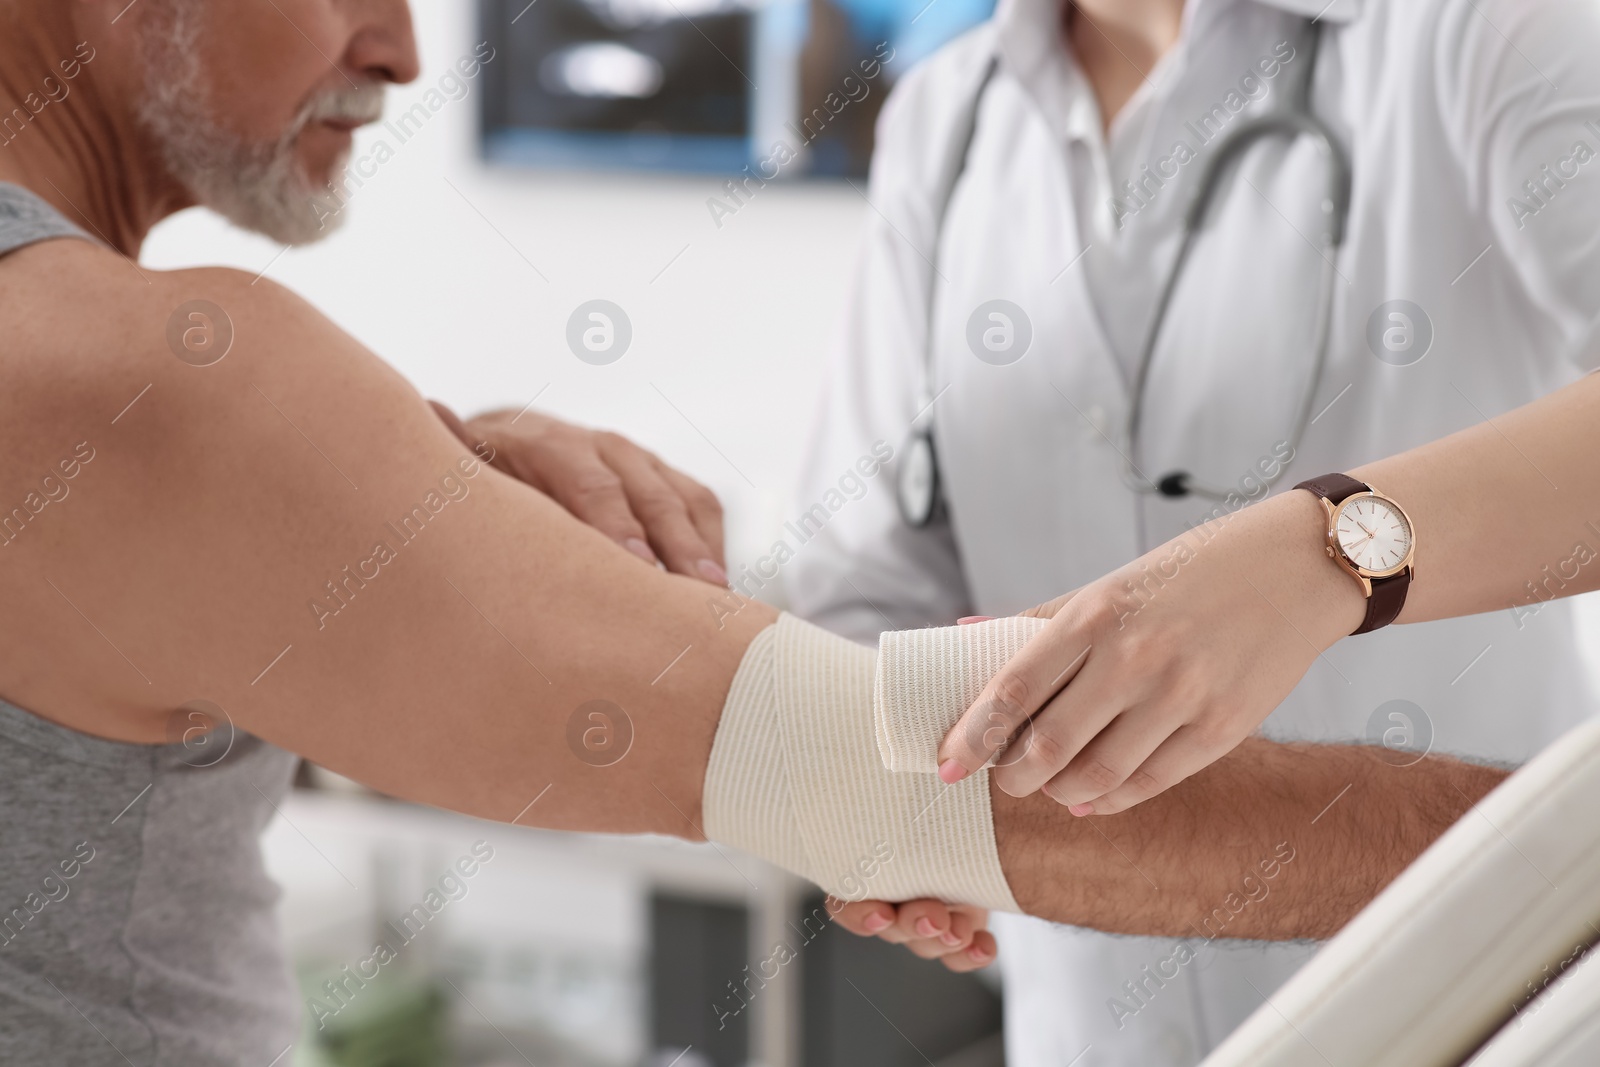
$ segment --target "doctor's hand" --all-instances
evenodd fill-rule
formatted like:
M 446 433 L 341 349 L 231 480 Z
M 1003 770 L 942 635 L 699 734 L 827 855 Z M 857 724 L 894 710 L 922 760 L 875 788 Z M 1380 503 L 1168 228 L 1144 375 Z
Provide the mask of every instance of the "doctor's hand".
M 620 435 L 579 427 L 533 411 L 499 411 L 477 416 L 465 424 L 445 405 L 430 400 L 436 414 L 464 444 L 486 462 L 551 497 L 579 519 L 592 526 L 649 563 L 663 562 L 668 570 L 725 586 L 728 581 L 724 565 L 722 507 L 713 492 Z
M 894 944 L 901 944 L 920 958 L 940 961 L 947 969 L 959 973 L 982 969 L 997 957 L 997 946 L 993 936 L 987 929 L 987 909 L 966 905 L 947 905 L 938 900 L 924 899 L 897 904 L 880 901 L 846 902 L 830 899 L 827 908 L 845 929 L 860 936 L 875 936 Z
M 1366 606 L 1356 582 L 1325 555 L 1326 516 L 1319 501 L 1305 490 L 1290 490 L 1188 531 L 1115 572 L 1027 613 L 1051 622 L 996 674 L 940 745 L 940 777 L 955 782 L 995 759 L 994 784 L 1012 797 L 1042 791 L 1077 815 L 1118 813 L 1167 789 L 1226 754 L 1255 729 L 1298 683 L 1317 656 L 1361 624 Z

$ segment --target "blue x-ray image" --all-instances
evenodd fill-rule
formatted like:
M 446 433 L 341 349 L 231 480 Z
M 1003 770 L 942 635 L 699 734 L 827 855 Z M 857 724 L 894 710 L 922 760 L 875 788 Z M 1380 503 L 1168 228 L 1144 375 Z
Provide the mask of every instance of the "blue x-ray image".
M 581 167 L 627 167 L 734 173 L 748 168 L 765 178 L 807 175 L 863 176 L 870 158 L 874 122 L 893 81 L 919 59 L 990 15 L 994 0 L 534 0 L 479 0 L 483 37 L 496 48 L 497 60 L 485 67 L 487 92 L 482 97 L 483 153 L 492 162 Z

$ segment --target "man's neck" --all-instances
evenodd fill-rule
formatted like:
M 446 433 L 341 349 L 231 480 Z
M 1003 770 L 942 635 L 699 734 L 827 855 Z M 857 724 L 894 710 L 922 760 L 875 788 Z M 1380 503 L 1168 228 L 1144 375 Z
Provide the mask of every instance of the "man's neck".
M 89 28 L 77 25 L 78 13 L 97 19 L 99 9 L 65 3 L 31 6 L 0 17 L 0 180 L 22 185 L 51 203 L 69 219 L 133 259 L 137 258 L 144 237 L 157 221 L 190 204 L 182 190 L 165 177 L 165 169 L 149 157 L 152 148 L 137 128 L 126 94 L 113 87 L 109 64 L 95 65 L 114 44 L 113 35 L 134 33 L 132 24 Z

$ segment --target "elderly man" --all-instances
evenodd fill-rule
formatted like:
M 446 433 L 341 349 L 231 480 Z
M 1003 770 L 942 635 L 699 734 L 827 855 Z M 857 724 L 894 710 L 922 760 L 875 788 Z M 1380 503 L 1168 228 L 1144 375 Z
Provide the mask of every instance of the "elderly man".
M 221 269 L 153 272 L 136 265 L 142 239 L 161 218 L 197 202 L 286 243 L 316 237 L 356 126 L 377 118 L 383 87 L 418 73 L 410 17 L 403 0 L 279 0 L 225 7 L 194 0 L 8 0 L 0 6 L 0 87 L 16 101 L 0 152 L 0 358 L 7 387 L 0 399 L 0 792 L 7 814 L 1 842 L 0 1060 L 19 1063 L 268 1063 L 294 1040 L 298 1020 L 256 841 L 299 753 L 389 793 L 484 817 L 568 829 L 702 835 L 730 825 L 740 740 L 718 730 L 802 694 L 851 729 L 871 729 L 871 683 L 834 693 L 828 671 L 796 681 L 765 654 L 798 624 L 753 601 L 708 611 L 721 570 L 717 511 L 702 489 L 625 442 L 550 423 L 491 416 L 449 428 L 396 372 L 289 291 Z M 982 815 L 964 856 L 988 855 L 1023 911 L 1105 929 L 1186 936 L 1249 878 L 1273 877 L 1272 906 L 1239 910 L 1219 936 L 1326 936 L 1499 779 L 1503 772 L 1431 757 L 1400 774 L 1371 749 L 1250 742 L 1206 772 L 1103 827 L 1074 819 L 1049 800 L 992 793 L 982 771 L 956 793 Z M 574 713 L 598 698 L 629 710 L 639 727 L 629 758 L 603 770 L 574 757 L 565 739 Z M 221 707 L 243 733 L 215 766 L 196 767 L 169 727 L 198 696 Z M 881 768 L 854 768 L 827 785 L 867 784 L 905 821 L 921 814 Z M 787 721 L 786 751 L 806 758 L 826 748 L 800 716 Z M 897 865 L 922 863 L 914 840 L 894 841 Z M 842 642 L 816 645 L 834 663 L 863 654 Z M 817 816 L 796 786 L 793 819 Z M 1311 595 L 1349 598 L 1331 577 Z M 738 840 L 767 849 L 760 827 Z

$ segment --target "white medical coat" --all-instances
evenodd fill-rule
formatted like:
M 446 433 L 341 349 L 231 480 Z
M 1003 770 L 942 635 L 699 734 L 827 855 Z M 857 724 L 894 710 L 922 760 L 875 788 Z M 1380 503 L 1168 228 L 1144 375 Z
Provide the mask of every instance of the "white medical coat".
M 794 513 L 826 518 L 783 567 L 792 610 L 849 636 L 1014 612 L 1098 577 L 1209 515 L 1211 502 L 1138 496 L 1118 473 L 1133 361 L 1209 144 L 1204 136 L 1274 104 L 1295 60 L 1280 56 L 1325 0 L 1190 0 L 1178 43 L 1103 137 L 1098 107 L 1061 42 L 1058 0 L 1002 0 L 996 17 L 905 75 L 882 112 L 853 294 L 803 471 Z M 1312 104 L 1349 149 L 1354 175 L 1348 237 L 1337 258 L 1331 346 L 1312 410 L 1317 413 L 1280 487 L 1410 448 L 1529 402 L 1595 367 L 1600 262 L 1600 4 L 1537 0 L 1336 0 L 1326 8 Z M 1309 374 L 1324 168 L 1306 139 L 1254 147 L 1213 203 L 1155 353 L 1138 460 L 1153 475 L 1175 468 L 1253 492 L 1252 469 L 1286 437 Z M 1593 699 L 1569 601 L 1538 609 L 1391 628 L 1335 645 L 1265 724 L 1269 735 L 1320 740 L 1377 739 L 1397 699 L 1437 751 L 1520 761 L 1591 713 Z M 1176 965 L 1174 940 L 1115 936 L 1006 916 L 997 921 L 1007 993 L 1008 1056 L 1012 1067 L 1194 1064 L 1306 958 L 1311 946 L 1192 941 L 1193 961 Z M 927 530 L 908 529 L 895 510 L 893 463 L 858 498 L 838 492 L 842 477 L 881 440 L 901 452 L 924 380 L 931 290 L 933 424 L 949 518 Z M 976 357 L 967 337 L 973 311 L 997 298 L 1022 308 L 1033 336 L 1023 358 L 1002 365 Z M 981 69 L 994 53 L 1001 63 L 981 102 L 969 158 L 936 243 L 933 204 Z M 1288 842 L 1297 851 L 1317 848 L 1314 825 Z M 1600 551 L 1592 529 L 1572 534 Z

